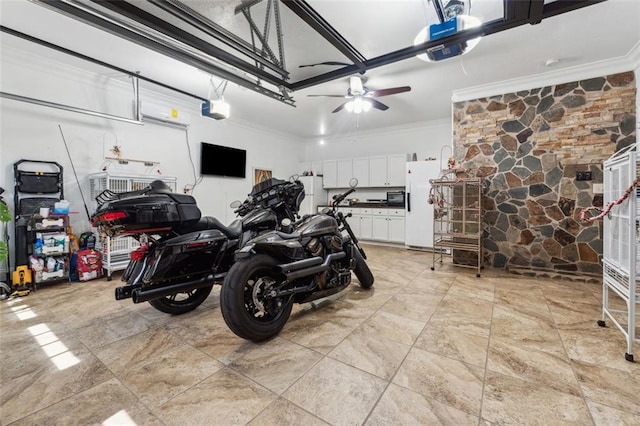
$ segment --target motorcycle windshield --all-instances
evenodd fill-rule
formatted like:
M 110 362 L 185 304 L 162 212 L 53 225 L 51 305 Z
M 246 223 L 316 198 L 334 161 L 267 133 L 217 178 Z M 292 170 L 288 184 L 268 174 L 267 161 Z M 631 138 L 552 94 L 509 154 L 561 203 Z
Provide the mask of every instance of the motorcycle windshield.
M 250 195 L 252 196 L 265 191 L 275 186 L 281 185 L 286 183 L 287 181 L 275 178 L 270 178 L 258 183 L 252 188 Z

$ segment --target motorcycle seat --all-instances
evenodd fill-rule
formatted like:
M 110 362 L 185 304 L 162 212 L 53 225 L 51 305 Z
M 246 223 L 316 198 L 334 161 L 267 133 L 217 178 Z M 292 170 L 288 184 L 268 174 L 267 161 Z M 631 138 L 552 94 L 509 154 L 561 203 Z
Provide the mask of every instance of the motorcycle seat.
M 242 231 L 242 221 L 237 219 L 232 222 L 229 226 L 226 226 L 214 217 L 205 216 L 200 219 L 193 227 L 190 227 L 189 231 L 205 230 L 214 229 L 221 231 L 226 237 L 233 239 L 237 238 L 241 235 Z

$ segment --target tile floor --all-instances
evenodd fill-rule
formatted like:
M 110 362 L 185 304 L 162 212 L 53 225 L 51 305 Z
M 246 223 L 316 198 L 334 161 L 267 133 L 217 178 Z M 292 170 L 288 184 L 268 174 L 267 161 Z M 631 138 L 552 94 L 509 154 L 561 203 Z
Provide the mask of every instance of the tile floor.
M 395 248 L 366 245 L 376 282 L 372 291 L 363 291 L 355 284 L 337 297 L 314 304 L 298 305 L 281 335 L 268 342 L 256 345 L 236 337 L 226 327 L 219 312 L 219 288 L 195 311 L 175 318 L 159 312 L 147 304 L 134 305 L 129 301 L 114 301 L 113 289 L 120 281 L 47 285 L 28 297 L 0 302 L 1 424 L 210 425 L 359 424 L 376 425 L 449 424 L 453 425 L 530 424 L 556 425 L 568 423 L 583 425 L 640 424 L 640 366 L 624 360 L 625 345 L 622 334 L 614 328 L 599 328 L 601 289 L 599 285 L 525 278 L 487 269 L 479 280 L 471 270 L 447 266 L 431 271 L 431 254 Z

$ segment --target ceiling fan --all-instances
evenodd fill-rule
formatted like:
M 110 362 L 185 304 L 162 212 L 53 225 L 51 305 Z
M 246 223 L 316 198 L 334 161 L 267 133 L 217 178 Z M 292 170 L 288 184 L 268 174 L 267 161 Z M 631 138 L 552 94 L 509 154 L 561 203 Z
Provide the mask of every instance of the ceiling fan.
M 307 95 L 310 97 L 335 97 L 349 99 L 331 112 L 335 113 L 345 109 L 351 112 L 358 113 L 369 110 L 372 107 L 384 111 L 390 108 L 375 98 L 411 91 L 411 87 L 407 86 L 375 90 L 370 89 L 363 85 L 362 77 L 358 76 L 351 76 L 349 80 L 350 86 L 346 95 Z

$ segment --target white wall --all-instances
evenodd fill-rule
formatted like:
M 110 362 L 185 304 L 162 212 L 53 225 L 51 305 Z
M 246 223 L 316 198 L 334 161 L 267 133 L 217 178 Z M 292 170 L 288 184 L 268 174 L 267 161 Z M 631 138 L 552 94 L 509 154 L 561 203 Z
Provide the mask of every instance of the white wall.
M 180 115 L 189 115 L 191 122 L 187 129 L 150 122 L 138 125 L 30 104 L 0 97 L 0 115 L 2 119 L 0 134 L 0 186 L 5 188 L 4 198 L 13 212 L 13 163 L 21 159 L 56 161 L 64 167 L 64 197 L 72 203 L 70 221 L 76 233 L 88 230 L 89 226 L 78 185 L 73 172 L 73 164 L 77 173 L 80 187 L 88 203 L 89 191 L 88 175 L 105 169 L 113 173 L 176 176 L 179 190 L 194 182 L 194 173 L 189 156 L 189 151 L 199 177 L 200 141 L 247 150 L 246 179 L 205 176 L 193 193 L 203 214 L 214 216 L 227 224 L 234 218 L 228 203 L 236 199 L 244 199 L 253 184 L 252 167 L 271 169 L 275 177 L 286 178 L 296 172 L 305 152 L 302 144 L 290 136 L 254 127 L 249 123 L 239 123 L 232 120 L 218 121 L 200 116 L 200 101 L 146 84 L 141 91 L 141 101 L 178 109 Z M 133 118 L 133 92 L 130 80 L 105 69 L 88 71 L 54 59 L 30 53 L 3 43 L 1 60 L 2 74 L 1 91 Z M 150 167 L 131 162 L 126 166 L 104 158 L 113 155 L 109 150 L 116 144 L 121 147 L 123 158 L 160 162 L 158 166 Z M 67 154 L 59 126 L 64 133 L 71 159 Z

